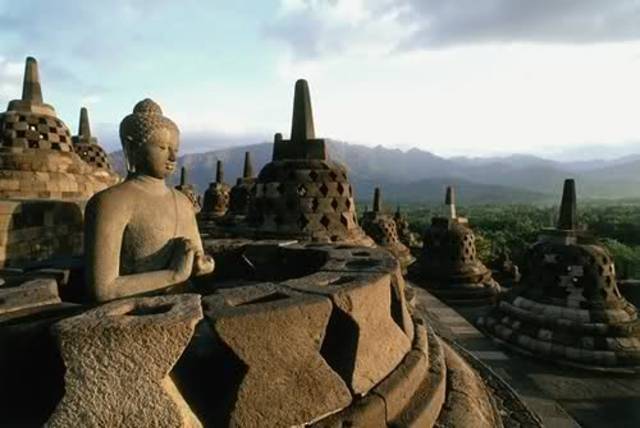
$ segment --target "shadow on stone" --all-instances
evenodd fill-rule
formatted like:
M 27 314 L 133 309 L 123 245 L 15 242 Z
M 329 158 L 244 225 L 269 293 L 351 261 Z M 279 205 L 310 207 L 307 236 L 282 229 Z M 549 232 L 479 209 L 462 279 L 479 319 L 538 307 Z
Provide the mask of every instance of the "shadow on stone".
M 64 394 L 64 375 L 65 369 L 55 344 L 49 333 L 50 320 L 43 320 L 28 324 L 4 326 L 0 334 L 0 415 L 2 415 L 2 426 L 39 427 L 45 423 Z
M 197 326 L 191 342 L 175 366 L 170 374 L 180 392 L 193 411 L 204 426 L 229 426 L 233 405 L 237 400 L 238 390 L 249 368 L 235 355 L 231 349 L 218 339 L 216 335 L 206 321 L 201 321 Z
M 333 310 L 326 328 L 325 338 L 321 347 L 320 353 L 331 368 L 340 375 L 347 385 L 351 385 L 351 380 L 355 369 L 356 353 L 359 337 L 359 330 L 357 324 L 344 312 L 334 306 Z

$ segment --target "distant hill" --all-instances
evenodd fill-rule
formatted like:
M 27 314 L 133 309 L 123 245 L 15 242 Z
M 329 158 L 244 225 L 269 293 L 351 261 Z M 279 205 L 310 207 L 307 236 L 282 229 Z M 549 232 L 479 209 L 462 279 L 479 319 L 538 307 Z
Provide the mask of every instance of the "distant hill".
M 385 200 L 391 202 L 441 202 L 445 186 L 451 184 L 456 186 L 460 202 L 464 204 L 491 203 L 532 203 L 555 202 L 561 191 L 563 179 L 570 177 L 577 179 L 579 196 L 583 199 L 622 198 L 640 198 L 640 156 L 635 155 L 608 161 L 559 162 L 528 155 L 514 155 L 505 157 L 479 158 L 456 157 L 447 159 L 419 149 L 414 149 L 404 152 L 400 150 L 359 145 L 336 141 L 329 141 L 330 157 L 347 164 L 358 201 L 365 202 L 370 199 L 375 186 L 382 187 Z M 223 160 L 225 169 L 225 181 L 231 184 L 241 175 L 245 151 L 251 151 L 255 173 L 271 160 L 272 146 L 270 142 L 250 145 L 229 147 L 204 153 L 187 154 L 179 158 L 179 166 L 187 166 L 190 180 L 202 193 L 214 178 L 216 161 Z M 116 167 L 123 171 L 122 152 L 114 152 L 112 156 Z M 177 173 L 171 180 L 178 182 Z

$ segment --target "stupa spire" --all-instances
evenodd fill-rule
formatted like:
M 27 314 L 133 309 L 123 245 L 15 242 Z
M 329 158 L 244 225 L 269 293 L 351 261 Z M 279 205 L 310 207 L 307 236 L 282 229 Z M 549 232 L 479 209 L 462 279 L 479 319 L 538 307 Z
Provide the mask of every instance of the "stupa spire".
M 22 101 L 34 104 L 42 104 L 43 100 L 38 68 L 38 64 L 35 58 L 31 57 L 27 57 L 25 67 L 22 96 Z
M 560 210 L 557 226 L 558 229 L 563 230 L 573 230 L 577 228 L 577 205 L 575 185 L 574 179 L 565 179 Z
M 382 211 L 382 200 L 381 191 L 379 187 L 376 187 L 374 191 L 373 210 L 374 214 Z
M 79 125 L 78 132 L 78 136 L 83 139 L 91 139 L 91 132 L 90 125 L 87 108 L 82 107 L 80 111 Z
M 224 177 L 224 170 L 223 163 L 221 160 L 217 160 L 216 167 L 216 183 L 223 183 Z
M 188 172 L 186 167 L 184 165 L 181 169 L 180 184 L 180 186 L 184 186 L 187 185 L 188 179 Z
M 455 192 L 453 186 L 447 186 L 446 191 L 445 201 L 445 205 L 447 209 L 447 214 L 448 218 L 453 219 L 457 217 L 456 213 L 455 198 Z
M 303 142 L 308 140 L 315 139 L 315 134 L 313 116 L 309 89 L 307 81 L 303 79 L 299 79 L 295 85 L 293 114 L 291 136 L 291 142 Z
M 245 152 L 245 156 L 243 174 L 243 178 L 251 178 L 254 176 L 253 169 L 250 152 Z

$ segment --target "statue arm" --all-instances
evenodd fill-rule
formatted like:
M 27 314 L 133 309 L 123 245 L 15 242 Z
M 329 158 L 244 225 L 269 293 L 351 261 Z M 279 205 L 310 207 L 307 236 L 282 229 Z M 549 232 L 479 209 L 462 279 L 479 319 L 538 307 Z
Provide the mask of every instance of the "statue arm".
M 115 198 L 102 198 L 98 195 L 90 200 L 87 206 L 85 214 L 85 245 L 87 282 L 90 298 L 95 301 L 101 302 L 134 295 L 164 288 L 182 281 L 177 276 L 176 272 L 171 269 L 120 276 L 120 261 L 122 242 L 124 231 L 128 222 L 128 214 L 125 208 L 114 202 Z
M 209 255 L 205 254 L 195 215 L 190 215 L 188 221 L 188 237 L 191 241 L 195 249 L 195 263 L 193 271 L 194 276 L 204 275 L 213 272 L 215 265 L 213 258 Z M 177 195 L 188 202 L 184 208 L 183 206 L 184 212 L 192 212 L 191 203 L 184 195 L 176 191 L 180 195 Z

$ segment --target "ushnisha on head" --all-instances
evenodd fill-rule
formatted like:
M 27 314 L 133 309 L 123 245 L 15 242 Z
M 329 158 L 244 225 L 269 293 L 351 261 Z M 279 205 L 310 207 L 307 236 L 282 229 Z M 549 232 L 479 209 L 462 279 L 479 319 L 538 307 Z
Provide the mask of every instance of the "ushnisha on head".
M 175 123 L 164 115 L 159 105 L 152 100 L 148 98 L 136 103 L 132 113 L 125 117 L 120 124 L 120 136 L 127 164 L 128 174 L 141 174 L 163 179 L 170 175 L 175 170 L 179 143 L 179 130 Z

